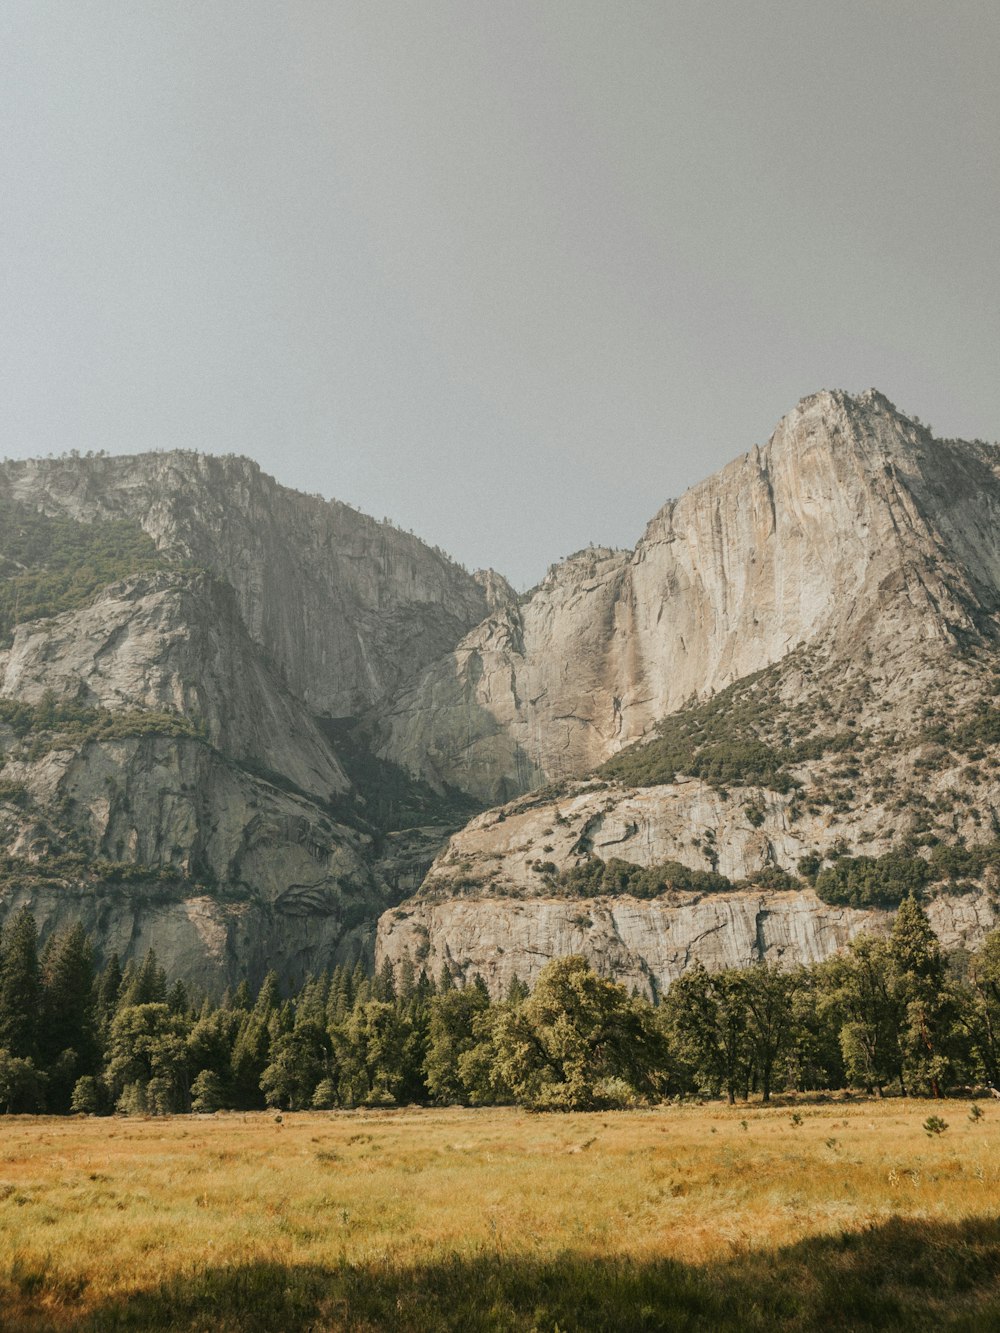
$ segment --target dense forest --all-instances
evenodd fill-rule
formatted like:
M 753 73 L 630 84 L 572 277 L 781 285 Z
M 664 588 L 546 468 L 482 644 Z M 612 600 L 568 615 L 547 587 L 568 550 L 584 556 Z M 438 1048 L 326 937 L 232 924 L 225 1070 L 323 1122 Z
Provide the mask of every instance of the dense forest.
M 990 935 L 977 954 L 944 954 L 918 901 L 903 902 L 889 936 L 859 936 L 845 952 L 821 963 L 788 971 L 764 963 L 714 974 L 695 964 L 655 1004 L 596 974 L 580 956 L 549 962 L 532 992 L 516 981 L 502 1000 L 493 1002 L 479 977 L 459 985 L 447 970 L 435 979 L 408 963 L 368 976 L 360 965 L 308 978 L 296 995 L 283 996 L 273 975 L 253 995 L 244 983 L 217 1002 L 192 996 L 180 981 L 170 982 L 153 954 L 122 969 L 116 957 L 98 971 L 90 941 L 78 926 L 39 945 L 35 920 L 26 909 L 12 919 L 0 945 L 0 1111 L 154 1114 L 261 1108 L 295 1109 L 418 1104 L 518 1104 L 541 1110 L 627 1107 L 692 1094 L 768 1100 L 777 1091 L 853 1087 L 873 1095 L 894 1091 L 937 1095 L 1000 1080 L 1000 931 Z

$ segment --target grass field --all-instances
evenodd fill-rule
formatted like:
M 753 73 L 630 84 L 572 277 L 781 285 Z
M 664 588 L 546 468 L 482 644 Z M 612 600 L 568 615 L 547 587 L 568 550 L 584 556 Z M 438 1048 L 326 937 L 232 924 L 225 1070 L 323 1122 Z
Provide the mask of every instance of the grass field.
M 300 1329 L 735 1330 L 885 1328 L 1000 1330 L 1000 1110 L 988 1105 L 978 1123 L 968 1119 L 968 1102 L 852 1101 L 770 1108 L 671 1107 L 645 1112 L 536 1116 L 509 1109 L 330 1113 L 227 1115 L 146 1120 L 0 1117 L 0 1325 L 4 1330 L 83 1329 L 283 1330 Z M 931 1114 L 950 1122 L 944 1134 L 929 1138 L 921 1124 Z

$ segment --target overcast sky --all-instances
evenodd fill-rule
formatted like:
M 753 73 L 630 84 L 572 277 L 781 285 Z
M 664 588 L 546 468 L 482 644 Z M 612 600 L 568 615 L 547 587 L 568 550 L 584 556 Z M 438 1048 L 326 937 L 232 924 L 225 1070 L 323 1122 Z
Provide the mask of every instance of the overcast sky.
M 631 546 L 658 505 L 768 435 L 781 414 L 818 387 L 877 388 L 945 435 L 1000 437 L 1000 7 L 995 0 L 743 0 L 388 0 L 4 0 L 0 8 L 0 454 L 183 447 L 249 454 L 284 482 L 389 516 L 473 566 L 492 564 L 525 587 L 552 561 L 591 541 Z

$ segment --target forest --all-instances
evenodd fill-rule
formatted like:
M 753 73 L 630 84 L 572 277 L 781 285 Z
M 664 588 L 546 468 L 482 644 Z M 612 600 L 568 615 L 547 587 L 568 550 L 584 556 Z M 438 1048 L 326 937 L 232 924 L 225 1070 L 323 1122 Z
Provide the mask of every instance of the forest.
M 579 955 L 555 959 L 543 969 L 532 991 L 515 979 L 502 999 L 492 998 L 480 977 L 429 976 L 409 961 L 368 974 L 360 963 L 307 977 L 294 994 L 284 994 L 272 973 L 254 994 L 245 982 L 216 1000 L 197 996 L 166 975 L 153 953 L 122 968 L 116 956 L 99 969 L 91 942 L 79 925 L 40 943 L 35 919 L 27 908 L 12 917 L 0 943 L 0 1112 L 161 1114 L 241 1109 L 297 1110 L 412 1105 L 517 1105 L 536 1110 L 627 1108 L 694 1096 L 768 1100 L 779 1092 L 851 1088 L 863 1093 L 944 1096 L 1000 1081 L 1000 930 L 989 935 L 976 953 L 943 951 L 918 900 L 905 899 L 887 936 L 859 935 L 845 951 L 817 964 L 785 970 L 767 962 L 711 974 L 697 963 L 653 1000 L 598 974 Z

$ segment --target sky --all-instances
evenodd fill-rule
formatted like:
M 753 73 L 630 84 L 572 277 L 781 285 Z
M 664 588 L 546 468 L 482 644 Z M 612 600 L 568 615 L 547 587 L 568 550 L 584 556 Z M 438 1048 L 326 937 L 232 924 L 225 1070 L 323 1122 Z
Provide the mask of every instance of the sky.
M 118 453 L 179 447 L 250 455 L 284 483 L 390 517 L 474 568 L 493 565 L 523 588 L 539 580 L 548 564 L 591 542 L 630 547 L 662 503 L 765 438 L 800 398 L 821 388 L 878 389 L 943 436 L 1000 438 L 1000 9 L 995 0 L 743 0 L 383 0 L 5 0 L 0 9 L 0 454 L 15 457 L 94 448 Z

